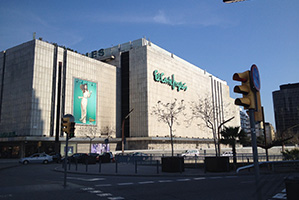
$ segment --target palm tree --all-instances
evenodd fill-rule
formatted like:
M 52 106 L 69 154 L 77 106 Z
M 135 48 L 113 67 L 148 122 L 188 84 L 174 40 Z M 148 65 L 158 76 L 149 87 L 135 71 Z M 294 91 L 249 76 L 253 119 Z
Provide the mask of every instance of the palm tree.
M 225 127 L 225 129 L 221 131 L 221 136 L 220 143 L 224 144 L 229 145 L 232 147 L 233 157 L 233 162 L 236 167 L 237 160 L 236 157 L 236 144 L 239 143 L 244 144 L 248 144 L 250 140 L 249 139 L 247 136 L 247 133 L 244 131 L 239 127 Z

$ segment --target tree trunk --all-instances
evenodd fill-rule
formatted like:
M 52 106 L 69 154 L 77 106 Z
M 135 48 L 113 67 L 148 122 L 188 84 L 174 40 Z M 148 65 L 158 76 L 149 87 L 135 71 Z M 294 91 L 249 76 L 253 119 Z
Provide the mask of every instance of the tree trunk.
M 170 125 L 170 134 L 171 140 L 171 144 L 172 158 L 174 155 L 173 142 L 172 128 Z

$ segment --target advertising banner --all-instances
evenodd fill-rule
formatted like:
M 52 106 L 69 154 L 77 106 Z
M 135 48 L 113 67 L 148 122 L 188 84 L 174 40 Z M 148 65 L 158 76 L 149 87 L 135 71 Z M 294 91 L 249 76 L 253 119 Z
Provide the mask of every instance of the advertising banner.
M 73 107 L 73 115 L 77 124 L 96 125 L 97 99 L 97 83 L 92 82 L 76 78 L 74 80 L 74 95 L 73 100 L 74 98 Z
M 110 150 L 109 144 L 102 144 L 98 143 L 96 144 L 92 144 L 91 149 L 91 153 L 96 153 L 101 154 L 105 152 L 109 152 Z

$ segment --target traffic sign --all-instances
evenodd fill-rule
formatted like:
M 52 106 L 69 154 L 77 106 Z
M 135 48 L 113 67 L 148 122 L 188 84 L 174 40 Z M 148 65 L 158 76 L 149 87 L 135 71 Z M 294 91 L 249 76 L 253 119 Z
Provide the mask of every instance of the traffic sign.
M 253 85 L 252 84 L 253 88 L 257 91 L 260 91 L 261 84 L 260 79 L 259 72 L 257 67 L 254 63 L 251 67 L 251 71 L 250 69 L 251 73 L 250 72 L 251 76 L 251 80 Z

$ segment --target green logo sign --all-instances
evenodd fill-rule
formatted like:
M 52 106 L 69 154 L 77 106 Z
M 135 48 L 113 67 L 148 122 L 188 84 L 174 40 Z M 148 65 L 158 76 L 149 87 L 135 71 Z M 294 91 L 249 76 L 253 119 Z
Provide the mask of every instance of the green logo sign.
M 175 81 L 174 75 L 172 75 L 168 77 L 163 77 L 164 75 L 164 73 L 158 73 L 158 70 L 153 71 L 154 81 L 159 82 L 161 82 L 163 84 L 169 84 L 167 85 L 171 86 L 171 87 L 173 91 L 176 87 L 178 92 L 181 90 L 185 91 L 187 90 L 187 86 L 185 85 L 186 83 L 179 82 Z

